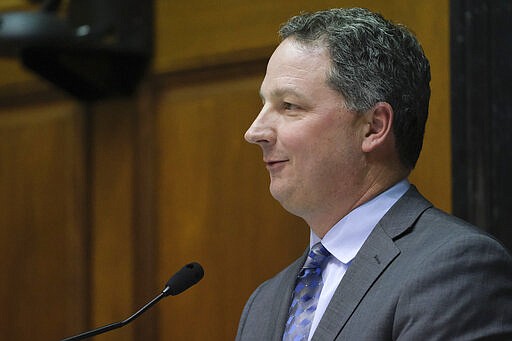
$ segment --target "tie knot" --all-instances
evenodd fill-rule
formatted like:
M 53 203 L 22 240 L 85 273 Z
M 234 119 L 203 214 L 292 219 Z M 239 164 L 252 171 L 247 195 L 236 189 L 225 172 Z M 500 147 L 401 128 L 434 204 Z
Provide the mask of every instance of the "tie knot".
M 330 252 L 319 242 L 312 247 L 309 253 L 304 265 L 303 264 L 303 269 L 311 269 L 318 268 L 322 267 L 323 264 L 330 255 Z

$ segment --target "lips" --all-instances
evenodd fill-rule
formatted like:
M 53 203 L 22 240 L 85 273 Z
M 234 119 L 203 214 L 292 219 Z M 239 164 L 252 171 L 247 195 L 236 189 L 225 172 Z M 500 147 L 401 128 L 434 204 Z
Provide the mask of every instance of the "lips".
M 271 161 L 265 162 L 266 164 L 271 166 L 272 165 L 280 163 L 286 162 L 286 160 L 278 160 L 276 161 Z
M 282 160 L 272 160 L 264 161 L 266 165 L 267 169 L 271 170 L 270 169 L 274 170 L 284 165 L 284 164 L 289 161 L 286 159 Z

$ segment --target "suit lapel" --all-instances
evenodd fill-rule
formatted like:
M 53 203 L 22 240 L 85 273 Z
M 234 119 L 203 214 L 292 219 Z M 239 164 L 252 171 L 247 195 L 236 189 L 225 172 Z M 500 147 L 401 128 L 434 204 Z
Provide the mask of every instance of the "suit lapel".
M 414 223 L 424 210 L 432 205 L 418 193 L 415 187 L 411 186 L 409 190 L 386 214 L 376 226 L 350 265 L 333 296 L 316 330 L 312 340 L 334 340 L 340 332 L 368 291 L 382 273 L 394 259 L 399 256 L 400 251 L 396 246 L 394 240 L 407 231 Z
M 365 245 L 360 251 L 350 266 L 339 285 L 320 322 L 314 335 L 313 340 L 334 340 L 336 336 L 348 320 L 366 293 L 379 276 L 390 263 L 397 257 L 400 252 L 396 247 L 391 239 L 380 228 L 376 228 L 369 237 Z

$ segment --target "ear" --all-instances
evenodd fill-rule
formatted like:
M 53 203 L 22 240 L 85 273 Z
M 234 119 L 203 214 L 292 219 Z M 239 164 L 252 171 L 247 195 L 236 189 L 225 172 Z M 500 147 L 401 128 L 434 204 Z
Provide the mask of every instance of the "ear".
M 392 132 L 392 124 L 394 116 L 393 110 L 390 104 L 386 102 L 378 102 L 377 104 L 365 113 L 366 124 L 365 129 L 365 134 L 362 145 L 362 150 L 367 153 L 373 151 L 378 147 L 383 145 L 390 140 Z

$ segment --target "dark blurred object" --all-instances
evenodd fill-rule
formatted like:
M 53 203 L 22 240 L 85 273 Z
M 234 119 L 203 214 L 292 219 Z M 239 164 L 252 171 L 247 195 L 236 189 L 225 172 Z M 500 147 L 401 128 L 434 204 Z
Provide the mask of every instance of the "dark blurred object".
M 59 7 L 61 3 L 61 0 L 29 0 L 29 2 L 37 4 L 40 4 L 41 2 L 41 10 L 46 11 L 56 11 Z
M 153 1 L 121 0 L 70 0 L 65 15 L 61 16 L 57 13 L 60 4 L 59 0 L 37 1 L 42 3 L 38 12 L 12 12 L 0 14 L 0 56 L 9 57 L 19 57 L 25 66 L 79 99 L 89 101 L 118 96 L 125 96 L 133 94 L 148 65 L 153 53 Z
M 512 124 L 512 109 L 511 92 L 512 64 L 510 60 L 512 51 L 512 2 L 508 0 L 450 0 L 451 46 L 451 108 L 453 199 L 453 214 L 487 230 L 501 241 L 512 251 L 512 176 L 512 135 L 508 129 Z

